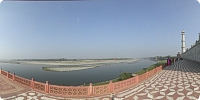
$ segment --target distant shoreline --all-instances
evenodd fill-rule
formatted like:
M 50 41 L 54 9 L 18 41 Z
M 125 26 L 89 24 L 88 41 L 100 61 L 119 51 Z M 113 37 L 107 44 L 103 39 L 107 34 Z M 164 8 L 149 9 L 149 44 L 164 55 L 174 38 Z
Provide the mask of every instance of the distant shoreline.
M 98 59 L 100 60 L 84 60 L 68 61 L 16 61 L 18 60 L 14 61 L 7 61 L 2 63 L 22 64 L 23 66 L 23 64 L 30 65 L 43 65 L 48 67 L 46 67 L 41 68 L 45 71 L 54 71 L 59 72 L 70 71 L 81 70 L 94 68 L 106 65 L 108 65 L 120 63 L 130 63 L 140 60 L 138 59 L 132 59 L 116 60 L 104 60 Z
M 140 59 L 130 59 L 126 60 L 85 60 L 69 61 L 10 61 L 7 63 L 22 64 L 37 65 L 55 65 L 59 66 L 72 65 L 72 66 L 75 65 L 92 65 L 96 64 L 94 65 L 99 64 L 97 65 L 105 64 L 118 63 L 133 62 L 138 60 Z

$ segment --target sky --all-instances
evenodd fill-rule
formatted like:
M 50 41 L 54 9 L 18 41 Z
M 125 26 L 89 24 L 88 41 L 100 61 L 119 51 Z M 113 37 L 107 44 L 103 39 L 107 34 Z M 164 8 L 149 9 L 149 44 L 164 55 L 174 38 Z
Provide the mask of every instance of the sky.
M 136 58 L 158 56 L 176 55 L 178 51 L 181 51 L 181 31 L 185 30 L 186 38 L 186 48 L 189 48 L 195 41 L 199 39 L 200 27 L 200 3 L 196 0 L 97 0 L 75 1 L 7 1 L 5 0 L 0 3 L 0 59 L 50 59 L 55 58 L 80 59 L 103 58 Z

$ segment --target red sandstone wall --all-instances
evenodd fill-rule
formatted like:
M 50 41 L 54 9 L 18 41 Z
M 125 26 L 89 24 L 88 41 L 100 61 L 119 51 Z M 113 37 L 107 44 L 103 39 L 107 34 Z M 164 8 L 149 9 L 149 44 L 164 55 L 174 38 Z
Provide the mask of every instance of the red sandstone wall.
M 92 86 L 92 84 L 89 85 L 91 86 L 61 86 L 48 84 L 48 81 L 45 83 L 38 82 L 33 80 L 26 79 L 2 70 L 1 68 L 0 70 L 0 75 L 2 75 L 6 77 L 11 80 L 23 85 L 27 86 L 35 90 L 40 92 L 52 94 L 52 95 L 65 96 L 70 97 L 68 96 L 76 97 L 89 96 L 93 96 L 106 94 L 114 92 L 118 92 L 129 88 L 145 80 L 150 77 L 151 77 L 162 70 L 162 65 L 150 71 L 140 75 L 134 77 L 129 79 L 113 83 L 110 80 L 110 83 L 105 85 L 96 86 Z

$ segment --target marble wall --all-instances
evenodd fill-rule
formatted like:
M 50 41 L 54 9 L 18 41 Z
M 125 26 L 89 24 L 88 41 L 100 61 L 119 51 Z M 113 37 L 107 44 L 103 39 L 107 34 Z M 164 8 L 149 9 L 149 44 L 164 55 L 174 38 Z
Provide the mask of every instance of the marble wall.
M 192 45 L 191 44 L 191 48 L 185 50 L 187 51 L 182 54 L 182 56 L 181 54 L 182 58 L 186 59 L 200 62 L 200 39 L 197 41 Z

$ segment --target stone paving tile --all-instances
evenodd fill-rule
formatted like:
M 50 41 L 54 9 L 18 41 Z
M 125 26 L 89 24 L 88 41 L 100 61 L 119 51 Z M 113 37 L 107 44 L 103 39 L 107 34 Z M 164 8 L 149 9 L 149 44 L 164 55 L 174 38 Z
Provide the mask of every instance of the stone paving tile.
M 31 90 L 32 91 L 28 91 L 24 93 L 18 95 L 5 98 L 2 99 L 9 100 L 66 100 L 64 98 L 60 97 L 51 96 L 41 93 Z
M 133 87 L 123 91 L 122 92 L 114 93 L 114 100 L 196 100 L 199 98 L 200 94 L 200 64 L 195 62 L 184 60 L 177 62 L 173 65 L 169 66 L 167 66 L 164 70 L 150 78 L 139 84 Z M 106 95 L 97 97 L 83 98 L 66 98 L 51 96 L 47 94 L 45 94 L 41 93 L 31 90 L 25 92 L 4 98 L 2 99 L 9 100 L 112 100 L 110 95 Z M 0 96 L 2 96 L 2 91 L 5 91 L 6 89 L 11 90 L 16 89 L 20 90 L 21 88 L 24 89 L 24 87 L 21 87 L 17 85 L 11 85 L 7 83 L 3 82 L 1 75 L 0 77 Z

